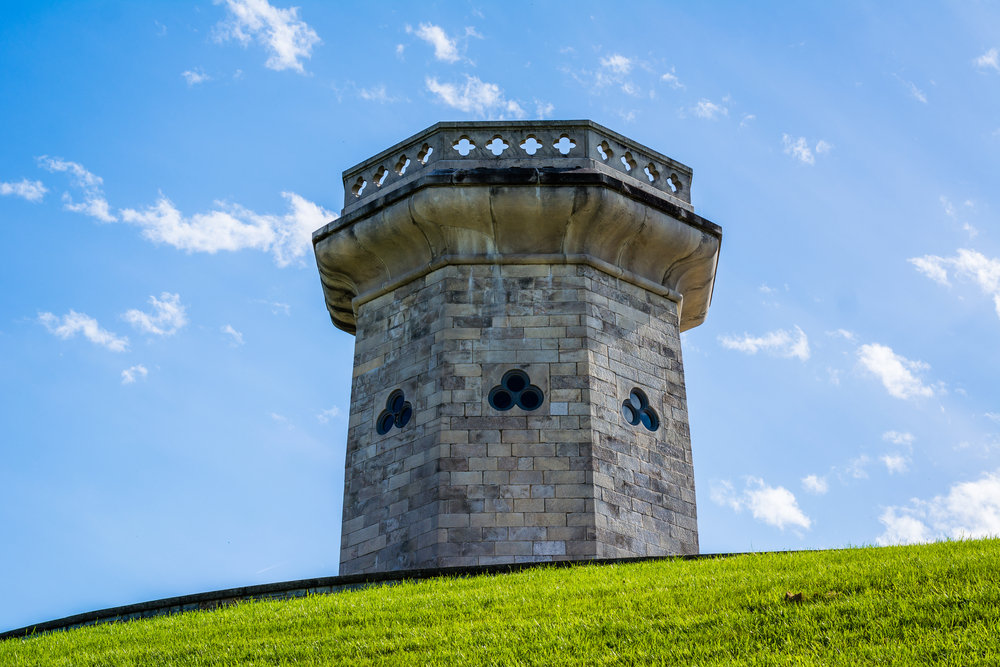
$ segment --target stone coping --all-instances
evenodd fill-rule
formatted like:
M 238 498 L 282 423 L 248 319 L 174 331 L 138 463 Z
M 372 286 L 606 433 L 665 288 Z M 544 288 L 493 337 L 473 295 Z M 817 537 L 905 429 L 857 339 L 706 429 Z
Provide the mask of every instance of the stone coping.
M 690 167 L 590 120 L 566 120 L 562 121 L 493 121 L 439 122 L 343 172 L 344 215 L 371 198 L 403 185 L 426 171 L 439 168 L 440 161 L 465 163 L 465 168 L 521 166 L 562 166 L 569 162 L 585 162 L 616 172 L 638 184 L 669 194 L 673 198 L 690 205 L 690 190 L 693 174 Z
M 63 631 L 91 625 L 129 621 L 190 611 L 210 610 L 235 604 L 241 601 L 291 599 L 315 595 L 362 589 L 374 586 L 443 577 L 460 577 L 516 573 L 538 567 L 572 567 L 582 565 L 611 565 L 661 561 L 714 559 L 753 555 L 802 553 L 827 550 L 790 550 L 773 552 L 744 552 L 658 556 L 612 559 L 561 560 L 505 564 L 485 566 L 408 570 L 316 578 L 233 588 L 167 598 L 77 614 L 0 633 L 0 641 L 18 638 L 24 639 L 55 631 Z

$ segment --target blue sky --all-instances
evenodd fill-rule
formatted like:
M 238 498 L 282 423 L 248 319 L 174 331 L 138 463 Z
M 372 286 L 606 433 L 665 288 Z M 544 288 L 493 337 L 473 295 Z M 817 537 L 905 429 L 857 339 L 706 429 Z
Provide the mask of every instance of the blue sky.
M 0 285 L 0 517 L 6 530 L 0 562 L 0 629 L 98 608 L 225 587 L 337 574 L 353 338 L 330 325 L 308 236 L 339 213 L 344 198 L 339 172 L 440 120 L 590 118 L 691 166 L 695 210 L 725 229 L 714 300 L 706 323 L 683 336 L 703 552 L 837 547 L 1000 533 L 1000 226 L 1000 7 L 997 3 L 782 5 L 654 3 L 639 11 L 608 3 L 417 3 L 269 5 L 262 0 L 217 2 L 5 3 L 0 23 Z

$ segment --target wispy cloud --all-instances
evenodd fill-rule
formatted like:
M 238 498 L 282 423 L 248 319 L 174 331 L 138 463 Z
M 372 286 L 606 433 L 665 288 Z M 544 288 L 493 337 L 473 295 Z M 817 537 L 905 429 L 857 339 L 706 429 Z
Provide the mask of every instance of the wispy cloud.
M 744 114 L 744 115 L 740 123 L 740 128 L 748 126 L 750 122 L 756 119 L 756 116 L 752 114 Z
M 41 181 L 29 181 L 26 177 L 19 182 L 0 182 L 0 196 L 9 196 L 11 195 L 22 198 L 28 201 L 37 203 L 42 201 L 44 195 L 48 190 Z
M 335 418 L 341 415 L 341 411 L 339 407 L 335 406 L 327 410 L 322 411 L 318 414 L 316 416 L 319 422 L 326 425 L 331 418 Z
M 1000 73 L 1000 48 L 995 47 L 990 49 L 980 56 L 973 59 L 973 63 L 979 68 L 992 68 Z
M 804 136 L 794 140 L 789 134 L 783 134 L 782 142 L 784 147 L 784 152 L 798 159 L 803 163 L 811 165 L 815 163 L 815 158 Z
M 228 324 L 220 328 L 222 332 L 232 337 L 232 341 L 231 341 L 234 346 L 242 345 L 244 344 L 243 335 L 239 332 L 234 329 L 231 325 Z
M 235 204 L 217 201 L 218 210 L 186 217 L 161 193 L 155 205 L 141 210 L 125 209 L 120 212 L 124 221 L 141 227 L 146 238 L 156 243 L 165 243 L 181 250 L 214 254 L 220 250 L 235 251 L 247 248 L 270 251 L 279 266 L 285 266 L 302 257 L 311 249 L 311 232 L 339 216 L 291 192 L 283 192 L 282 196 L 289 202 L 290 211 L 283 216 L 259 214 Z
M 407 24 L 406 29 L 407 33 L 415 36 L 433 46 L 435 58 L 441 62 L 454 63 L 461 59 L 458 46 L 459 38 L 451 37 L 439 26 L 428 23 L 420 23 L 416 30 Z M 467 26 L 464 38 L 475 37 L 482 37 L 472 28 Z M 398 45 L 396 53 L 402 55 L 402 45 Z
M 121 376 L 122 376 L 122 380 L 121 384 L 126 385 L 136 383 L 137 375 L 143 378 L 147 377 L 149 371 L 141 364 L 139 364 L 122 371 Z
M 214 32 L 214 39 L 220 43 L 235 38 L 245 47 L 255 40 L 266 48 L 270 55 L 264 66 L 277 71 L 289 69 L 305 74 L 300 58 L 311 58 L 313 47 L 322 43 L 316 32 L 298 17 L 299 8 L 280 9 L 271 5 L 265 0 L 212 0 L 217 4 L 224 4 L 229 14 L 228 18 L 217 25 Z
M 897 398 L 906 399 L 917 397 L 932 397 L 936 393 L 934 388 L 923 384 L 913 373 L 929 369 L 929 365 L 920 361 L 911 361 L 893 352 L 890 347 L 878 344 L 867 344 L 860 347 L 857 352 L 861 365 L 879 378 L 890 395 Z
M 536 117 L 539 119 L 543 119 L 551 117 L 555 109 L 554 105 L 551 103 L 542 102 L 536 99 L 535 101 L 536 107 Z
M 996 312 L 1000 317 L 1000 259 L 991 259 L 975 251 L 967 249 L 959 249 L 956 256 L 944 258 L 932 255 L 908 259 L 921 273 L 943 285 L 950 285 L 947 268 L 954 269 L 955 275 L 973 280 L 986 295 L 993 297 Z
M 912 97 L 925 104 L 928 102 L 926 94 L 921 90 L 911 81 L 906 80 L 894 74 L 892 75 L 905 86 L 910 93 Z
M 51 158 L 47 156 L 43 156 L 38 159 L 39 166 L 51 172 L 64 172 L 69 174 L 71 178 L 71 184 L 84 192 L 84 203 L 75 204 L 68 193 L 64 193 L 63 198 L 66 210 L 82 213 L 89 216 L 94 217 L 103 222 L 113 222 L 118 219 L 110 214 L 109 207 L 102 189 L 103 181 L 100 177 L 93 174 L 77 163 L 63 160 L 62 158 Z
M 381 84 L 370 89 L 366 88 L 362 88 L 359 93 L 359 96 L 363 99 L 370 101 L 375 101 L 383 104 L 397 101 L 397 99 L 388 95 L 386 88 L 384 84 Z
M 803 488 L 812 493 L 819 495 L 827 494 L 828 488 L 828 484 L 825 477 L 819 477 L 816 475 L 809 475 L 801 479 Z
M 856 336 L 853 332 L 843 329 L 839 329 L 835 331 L 827 331 L 826 335 L 834 338 L 841 337 L 853 342 L 857 340 Z
M 867 455 L 862 454 L 861 456 L 850 460 L 846 471 L 855 479 L 866 479 L 869 477 L 865 467 L 871 460 Z
M 879 544 L 919 543 L 942 538 L 963 539 L 1000 536 L 1000 470 L 993 473 L 984 473 L 979 480 L 959 483 L 952 486 L 947 495 L 939 495 L 928 501 L 914 499 L 906 506 L 889 506 L 880 518 L 887 531 L 876 539 Z
M 666 83 L 675 89 L 686 89 L 686 87 L 675 74 L 675 68 L 672 67 L 670 72 L 663 74 L 660 78 L 661 81 Z
M 905 474 L 908 470 L 908 459 L 900 454 L 885 455 L 881 456 L 880 459 L 886 466 L 890 474 L 896 474 L 894 473 Z
M 440 83 L 436 78 L 426 77 L 427 89 L 438 96 L 441 101 L 448 106 L 467 113 L 473 113 L 481 117 L 502 119 L 507 118 L 523 118 L 527 115 L 516 101 L 506 99 L 503 92 L 497 84 L 483 82 L 477 77 L 466 75 L 466 81 L 464 85 L 449 83 Z
M 728 116 L 728 109 L 722 105 L 716 104 L 707 99 L 702 98 L 694 107 L 689 110 L 696 115 L 702 118 L 713 120 L 720 116 Z
M 127 337 L 119 337 L 115 334 L 101 328 L 96 319 L 90 317 L 85 314 L 70 310 L 68 314 L 59 317 L 49 312 L 40 312 L 38 318 L 39 322 L 43 324 L 50 333 L 64 340 L 75 337 L 77 333 L 82 333 L 87 339 L 96 344 L 115 352 L 125 352 L 128 348 L 129 342 Z
M 201 68 L 195 68 L 192 70 L 187 70 L 181 73 L 188 83 L 189 87 L 207 81 L 211 80 L 211 77 L 204 72 Z
M 271 302 L 264 300 L 257 300 L 256 303 L 261 303 L 269 306 L 273 314 L 277 315 L 279 312 L 283 312 L 286 316 L 290 315 L 290 304 L 275 302 Z
M 713 483 L 711 493 L 712 500 L 718 504 L 731 507 L 738 512 L 745 508 L 750 510 L 755 519 L 783 530 L 787 526 L 809 529 L 812 521 L 799 508 L 794 494 L 783 487 L 770 487 L 761 478 L 749 477 L 747 481 L 747 488 L 738 494 L 728 481 Z
M 884 441 L 896 444 L 906 445 L 911 451 L 915 438 L 911 433 L 892 430 L 883 433 L 882 438 Z
M 179 294 L 171 294 L 163 291 L 159 300 L 154 296 L 149 296 L 149 303 L 153 306 L 155 313 L 146 313 L 136 309 L 130 309 L 121 317 L 142 333 L 154 334 L 162 336 L 168 336 L 173 334 L 188 323 L 185 311 L 185 306 L 179 302 Z
M 790 358 L 795 357 L 805 362 L 810 356 L 810 350 L 807 336 L 797 325 L 794 332 L 779 330 L 773 331 L 759 337 L 755 337 L 745 333 L 742 337 L 719 336 L 719 340 L 724 347 L 753 355 L 762 350 L 774 356 Z

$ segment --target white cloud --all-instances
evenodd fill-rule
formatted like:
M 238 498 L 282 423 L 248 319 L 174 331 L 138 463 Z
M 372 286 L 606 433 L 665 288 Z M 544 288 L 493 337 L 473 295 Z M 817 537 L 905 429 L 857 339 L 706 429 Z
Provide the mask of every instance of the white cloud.
M 984 414 L 987 418 L 997 423 L 1000 423 L 1000 414 L 988 412 Z
M 179 301 L 179 294 L 171 294 L 163 291 L 159 300 L 154 296 L 149 296 L 149 302 L 154 308 L 156 314 L 150 314 L 134 309 L 129 310 L 121 317 L 143 333 L 162 335 L 171 335 L 188 323 L 184 307 Z
M 544 119 L 552 116 L 555 108 L 553 104 L 539 101 L 536 98 L 535 102 L 536 106 L 536 117 L 539 119 Z
M 815 150 L 817 154 L 824 154 L 830 151 L 834 147 L 824 140 L 820 140 L 816 145 Z
M 742 119 L 740 124 L 740 128 L 747 126 L 749 122 L 756 119 L 756 116 L 752 114 L 745 114 Z
M 763 284 L 758 288 L 760 292 L 767 294 L 772 294 L 777 293 L 778 289 L 768 287 L 766 284 Z
M 186 80 L 189 86 L 190 86 L 211 80 L 211 77 L 204 72 L 201 68 L 196 68 L 193 70 L 189 70 L 185 71 L 181 74 Z
M 898 473 L 902 474 L 908 472 L 908 459 L 900 454 L 894 454 L 892 455 L 884 455 L 880 457 L 880 460 L 884 462 L 890 474 Z
M 371 89 L 363 88 L 361 89 L 359 94 L 361 98 L 370 101 L 376 101 L 380 103 L 388 103 L 395 102 L 397 98 L 390 97 L 387 93 L 384 83 Z
M 728 116 L 728 110 L 726 107 L 713 103 L 707 99 L 702 98 L 696 106 L 690 109 L 697 116 L 708 119 L 714 119 L 719 115 Z
M 70 310 L 68 314 L 61 317 L 56 316 L 49 312 L 40 312 L 38 319 L 51 333 L 64 340 L 75 337 L 76 333 L 82 333 L 87 339 L 112 351 L 123 352 L 127 350 L 129 343 L 127 337 L 119 337 L 115 334 L 100 328 L 96 319 L 89 317 L 85 314 Z
M 671 72 L 666 73 L 661 76 L 660 80 L 668 84 L 675 89 L 686 89 L 686 86 L 680 82 L 678 78 L 675 74 L 675 69 L 671 67 Z
M 135 383 L 137 374 L 144 378 L 148 376 L 148 370 L 141 364 L 134 366 L 122 371 L 121 375 L 122 377 L 122 384 L 126 385 Z
M 38 158 L 39 166 L 51 172 L 65 172 L 71 175 L 71 182 L 73 186 L 83 190 L 85 202 L 75 205 L 68 193 L 64 193 L 65 209 L 94 217 L 104 222 L 112 222 L 118 219 L 110 214 L 109 208 L 102 189 L 103 180 L 90 172 L 78 163 L 65 161 L 60 158 L 51 158 L 44 156 Z
M 784 147 L 784 152 L 798 158 L 801 162 L 811 165 L 815 163 L 815 159 L 811 151 L 805 138 L 801 137 L 794 141 L 789 135 L 784 134 L 782 140 Z
M 828 489 L 828 484 L 825 477 L 819 477 L 816 475 L 808 475 L 801 480 L 803 487 L 808 491 L 820 495 L 827 493 Z
M 720 336 L 719 339 L 724 347 L 755 355 L 759 350 L 763 350 L 773 355 L 787 358 L 796 357 L 803 361 L 809 360 L 810 350 L 807 336 L 797 325 L 794 332 L 779 330 L 768 333 L 761 337 L 753 337 L 745 333 L 742 338 L 725 336 Z
M 908 261 L 916 266 L 918 270 L 937 282 L 949 286 L 946 267 L 954 268 L 955 275 L 971 279 L 978 284 L 981 290 L 986 294 L 993 297 L 995 308 L 1000 317 L 1000 259 L 990 259 L 979 253 L 968 249 L 959 249 L 957 256 L 944 258 L 931 255 L 918 258 L 912 258 Z
M 864 467 L 870 462 L 870 458 L 866 455 L 863 454 L 857 458 L 850 460 L 848 465 L 847 472 L 856 479 L 868 479 L 868 474 Z
M 396 53 L 397 57 L 402 58 L 403 54 L 404 54 L 405 46 L 402 44 L 397 44 L 396 49 Z
M 603 58 L 600 61 L 602 67 L 618 75 L 627 75 L 635 65 L 633 60 L 619 54 L 613 54 L 613 55 Z
M 977 481 L 965 482 L 953 485 L 946 496 L 936 496 L 928 502 L 913 498 L 907 507 L 889 506 L 879 519 L 886 527 L 886 532 L 876 539 L 879 544 L 889 544 L 923 542 L 935 539 L 951 538 L 956 539 L 1000 536 L 1000 470 L 993 473 L 986 473 Z
M 842 337 L 852 342 L 857 340 L 856 336 L 853 332 L 843 329 L 839 329 L 835 331 L 829 331 L 825 334 L 832 337 Z
M 42 201 L 44 195 L 48 190 L 41 181 L 29 181 L 26 177 L 19 182 L 4 182 L 0 183 L 0 195 L 5 196 L 11 195 L 23 198 L 28 201 L 37 203 Z
M 451 83 L 439 83 L 436 78 L 426 77 L 426 84 L 429 91 L 438 95 L 441 101 L 451 107 L 467 113 L 473 113 L 483 117 L 503 119 L 508 118 L 524 118 L 526 114 L 517 102 L 505 98 L 502 90 L 496 84 L 486 83 L 475 77 L 466 75 L 467 82 L 462 86 Z
M 738 495 L 729 482 L 716 483 L 712 485 L 711 497 L 714 502 L 731 507 L 738 512 L 745 508 L 749 508 L 754 518 L 783 530 L 787 526 L 798 527 L 809 530 L 812 521 L 798 507 L 794 494 L 783 487 L 770 487 L 760 478 L 748 477 L 747 488 Z
M 277 315 L 280 311 L 286 315 L 290 316 L 290 304 L 275 302 L 271 302 L 264 300 L 257 300 L 256 303 L 262 303 L 270 307 L 273 314 Z
M 339 216 L 293 193 L 284 191 L 282 195 L 289 203 L 291 211 L 283 216 L 257 214 L 236 204 L 214 202 L 221 209 L 185 218 L 162 193 L 154 206 L 139 211 L 127 209 L 121 211 L 123 220 L 143 228 L 143 236 L 156 243 L 166 243 L 181 250 L 214 253 L 221 250 L 232 251 L 249 248 L 272 252 L 278 266 L 285 266 L 306 254 L 311 249 L 311 232 Z
M 906 445 L 912 452 L 912 446 L 915 438 L 911 433 L 892 430 L 882 434 L 882 440 L 896 444 Z
M 243 335 L 239 332 L 234 329 L 231 325 L 228 324 L 220 328 L 222 332 L 229 335 L 233 337 L 233 345 L 235 346 L 244 344 Z
M 272 412 L 268 412 L 270 413 L 267 413 L 273 420 L 281 422 L 287 421 L 285 416 Z
M 905 399 L 916 397 L 931 397 L 935 395 L 935 390 L 931 387 L 924 385 L 913 373 L 917 371 L 929 369 L 929 365 L 919 361 L 911 361 L 900 355 L 894 353 L 890 347 L 877 344 L 868 344 L 860 347 L 857 351 L 861 364 L 880 379 L 890 395 L 898 398 Z
M 995 47 L 990 49 L 982 55 L 974 59 L 973 61 L 976 66 L 980 68 L 985 68 L 990 67 L 1000 72 L 1000 48 Z
M 217 4 L 225 4 L 230 17 L 217 25 L 214 34 L 215 40 L 220 43 L 229 39 L 236 39 L 245 47 L 255 39 L 271 53 L 264 66 L 277 71 L 289 69 L 305 74 L 300 58 L 311 58 L 313 47 L 322 42 L 315 31 L 298 17 L 299 8 L 280 9 L 271 5 L 265 0 L 212 0 Z
M 421 23 L 415 31 L 410 26 L 406 26 L 407 33 L 415 34 L 419 38 L 433 46 L 435 51 L 435 58 L 443 62 L 454 63 L 460 59 L 457 47 L 457 39 L 453 38 L 449 38 L 441 27 L 431 24 Z M 398 47 L 396 53 L 401 53 Z
M 324 424 L 328 422 L 329 419 L 338 417 L 341 413 L 339 407 L 334 406 L 328 410 L 324 410 L 320 413 L 316 415 L 319 422 Z
M 924 92 L 919 89 L 914 83 L 910 82 L 903 82 L 906 83 L 910 91 L 911 95 L 923 103 L 927 103 L 927 98 Z

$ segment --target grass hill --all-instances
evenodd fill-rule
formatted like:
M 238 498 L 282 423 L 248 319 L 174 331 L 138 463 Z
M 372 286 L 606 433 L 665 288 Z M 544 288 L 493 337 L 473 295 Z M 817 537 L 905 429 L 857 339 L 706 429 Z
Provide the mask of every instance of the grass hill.
M 659 561 L 624 565 L 541 568 L 503 575 L 435 579 L 289 601 L 244 603 L 223 609 L 91 627 L 0 643 L 0 665 L 370 665 L 860 665 L 885 664 L 1000 665 L 1000 539 L 947 542 L 916 546 L 736 556 L 719 559 Z

